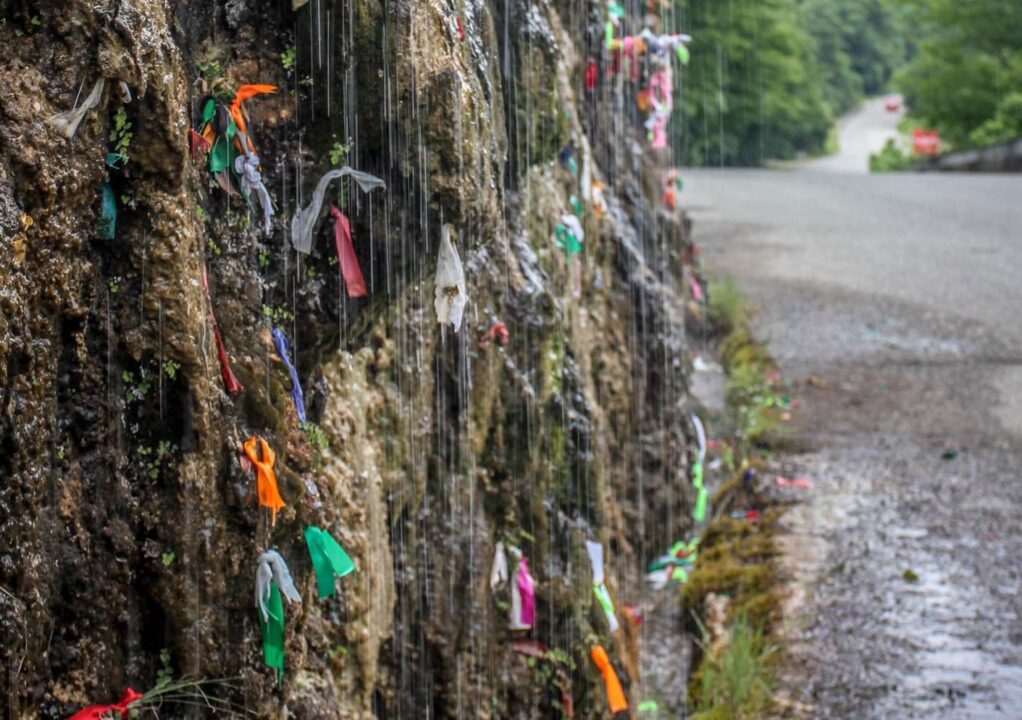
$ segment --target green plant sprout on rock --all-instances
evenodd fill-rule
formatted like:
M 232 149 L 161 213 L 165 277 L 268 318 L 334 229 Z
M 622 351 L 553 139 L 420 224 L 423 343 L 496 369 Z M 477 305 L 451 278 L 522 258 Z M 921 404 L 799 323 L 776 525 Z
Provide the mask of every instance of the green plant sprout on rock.
M 109 139 L 113 145 L 113 152 L 123 157 L 126 163 L 129 156 L 128 151 L 133 138 L 132 125 L 128 118 L 123 106 L 117 109 L 114 116 L 114 126 L 111 131 Z

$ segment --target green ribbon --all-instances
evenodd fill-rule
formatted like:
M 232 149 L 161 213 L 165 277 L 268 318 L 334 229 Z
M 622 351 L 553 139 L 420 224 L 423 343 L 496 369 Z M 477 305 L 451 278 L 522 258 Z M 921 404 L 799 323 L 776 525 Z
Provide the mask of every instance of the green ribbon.
M 571 195 L 569 201 L 575 215 L 581 217 L 584 212 L 584 208 L 582 204 L 576 195 Z
M 609 2 L 607 8 L 609 16 L 619 19 L 624 18 L 626 13 L 624 8 L 619 2 Z
M 209 163 L 210 171 L 215 174 L 224 170 L 232 168 L 233 161 L 235 154 L 232 141 L 236 133 L 236 127 L 232 121 L 228 126 L 226 133 L 221 136 L 217 136 L 210 152 L 210 158 Z
M 567 163 L 567 167 L 571 176 L 573 177 L 577 176 L 578 170 L 577 162 L 574 157 L 570 157 Z
M 556 245 L 563 250 L 569 257 L 578 254 L 582 251 L 582 243 L 562 224 L 558 223 L 554 228 Z
M 682 65 L 687 65 L 689 61 L 690 57 L 690 53 L 686 46 L 682 43 L 678 43 L 675 48 L 676 54 L 678 59 Z
M 284 623 L 285 617 L 282 599 L 276 583 L 270 582 L 270 595 L 266 604 L 269 617 L 268 621 L 264 620 L 260 610 L 259 618 L 262 635 L 264 662 L 267 666 L 277 670 L 278 678 L 282 675 L 284 664 Z
M 210 152 L 209 164 L 210 170 L 214 174 L 226 169 L 232 169 L 234 154 L 232 141 L 237 131 L 236 125 L 230 120 L 225 135 L 216 137 Z M 208 123 L 212 121 L 216 113 L 216 102 L 211 98 L 204 107 L 203 114 L 203 124 Z
M 613 43 L 614 37 L 614 25 L 611 21 L 607 21 L 605 27 L 605 44 L 608 49 L 610 49 Z
M 331 597 L 335 592 L 335 575 L 342 578 L 356 570 L 356 566 L 350 557 L 340 545 L 329 533 L 315 526 L 308 526 L 305 531 L 305 537 L 317 582 L 317 588 L 319 599 L 325 599 Z
M 640 702 L 637 709 L 639 713 L 655 713 L 659 712 L 659 708 L 657 703 L 653 700 L 646 700 L 641 702 Z

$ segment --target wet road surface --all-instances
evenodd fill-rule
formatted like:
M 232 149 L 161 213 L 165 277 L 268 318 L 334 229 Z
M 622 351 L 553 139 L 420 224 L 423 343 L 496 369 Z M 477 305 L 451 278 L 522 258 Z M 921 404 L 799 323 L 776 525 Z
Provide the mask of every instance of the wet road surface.
M 687 171 L 684 196 L 709 271 L 734 276 L 759 312 L 755 324 L 803 404 L 791 425 L 790 450 L 775 460 L 783 475 L 811 477 L 816 487 L 800 493 L 784 522 L 785 575 L 792 587 L 788 618 L 792 657 L 783 682 L 790 717 L 934 719 L 1022 718 L 1022 246 L 1022 176 L 871 174 L 855 173 L 863 148 L 890 130 L 896 118 L 864 111 L 842 158 L 781 171 Z

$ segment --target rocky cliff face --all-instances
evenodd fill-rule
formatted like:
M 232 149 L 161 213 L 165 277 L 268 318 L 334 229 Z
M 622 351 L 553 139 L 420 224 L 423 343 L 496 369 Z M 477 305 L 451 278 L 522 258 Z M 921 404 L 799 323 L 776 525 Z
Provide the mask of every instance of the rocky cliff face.
M 290 2 L 130 2 L 6 2 L 0 33 L 0 650 L 0 704 L 15 718 L 60 718 L 86 703 L 112 701 L 124 687 L 151 688 L 160 676 L 237 679 L 217 692 L 256 716 L 316 718 L 467 717 L 560 717 L 557 679 L 511 651 L 505 592 L 490 593 L 489 568 L 498 539 L 522 547 L 537 582 L 537 623 L 531 637 L 562 653 L 578 717 L 598 717 L 607 705 L 587 648 L 601 640 L 636 685 L 636 637 L 627 627 L 613 640 L 593 600 L 585 539 L 607 543 L 610 588 L 618 603 L 638 595 L 637 568 L 684 533 L 690 515 L 686 476 L 684 336 L 680 284 L 687 239 L 677 217 L 658 209 L 659 167 L 632 112 L 636 82 L 610 75 L 601 42 L 603 3 L 314 0 L 293 11 Z M 204 95 L 256 82 L 279 85 L 279 92 L 245 102 L 249 126 L 278 215 L 264 237 L 260 213 L 213 183 L 204 159 L 189 156 L 188 128 L 199 127 Z M 290 218 L 333 164 L 348 164 L 383 178 L 388 188 L 368 194 L 336 183 L 327 198 L 347 212 L 369 297 L 349 299 L 339 275 L 330 217 L 319 220 L 308 257 L 291 250 Z M 263 666 L 253 587 L 257 556 L 271 546 L 287 558 L 304 602 L 288 607 L 284 679 Z M 460 332 L 436 324 L 433 280 L 442 224 L 452 224 L 472 298 Z M 302 531 L 311 523 L 331 531 L 359 565 L 332 600 L 317 601 Z M 605 213 L 584 202 L 585 249 L 575 264 L 551 239 L 589 172 L 607 185 Z M 255 433 L 269 440 L 285 506 L 274 524 L 257 503 L 255 475 L 241 456 L 240 443 Z M 291 382 L 270 338 L 271 326 L 285 330 L 305 392 L 310 425 L 300 426 L 290 396 Z M 69 140 L 49 119 L 82 101 L 101 77 L 104 91 Z M 230 397 L 221 382 L 211 310 L 244 393 Z M 112 239 L 97 229 L 105 180 L 119 209 Z M 590 57 L 599 62 L 601 81 L 587 91 L 582 74 Z M 479 342 L 497 321 L 507 324 L 509 342 Z M 111 169 L 103 161 L 113 149 L 128 156 Z

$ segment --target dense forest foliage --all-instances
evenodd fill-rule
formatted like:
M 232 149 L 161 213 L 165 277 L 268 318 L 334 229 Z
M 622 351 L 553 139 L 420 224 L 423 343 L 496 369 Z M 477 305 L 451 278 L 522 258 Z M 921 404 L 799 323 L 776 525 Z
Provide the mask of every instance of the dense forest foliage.
M 879 0 L 680 0 L 675 18 L 678 28 L 693 35 L 691 63 L 682 74 L 681 112 L 674 128 L 683 163 L 695 165 L 757 165 L 768 159 L 823 152 L 833 121 L 865 95 L 882 92 L 906 55 L 901 23 L 906 11 Z
M 910 63 L 896 77 L 897 86 L 904 91 L 913 117 L 939 130 L 945 140 L 957 146 L 981 146 L 1022 136 L 1022 2 L 1013 0 L 901 0 L 914 36 L 920 38 Z

